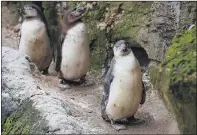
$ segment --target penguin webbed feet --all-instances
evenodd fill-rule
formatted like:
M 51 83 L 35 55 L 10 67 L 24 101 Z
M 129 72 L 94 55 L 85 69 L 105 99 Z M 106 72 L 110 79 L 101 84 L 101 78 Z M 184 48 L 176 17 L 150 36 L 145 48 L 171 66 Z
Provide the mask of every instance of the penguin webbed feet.
M 110 120 L 111 124 L 111 125 L 116 131 L 125 130 L 127 129 L 127 126 L 124 124 L 120 124 L 112 120 Z
M 133 116 L 130 117 L 126 119 L 126 123 L 130 125 L 138 125 L 146 123 L 145 122 L 145 120 L 137 118 L 136 118 Z
M 111 122 L 111 126 L 117 131 L 122 130 L 126 130 L 127 129 L 127 125 L 138 125 L 146 123 L 145 122 L 145 120 L 136 118 L 133 116 L 132 116 L 128 118 L 124 118 L 120 120 L 115 121 L 111 119 L 108 118 L 107 120 L 106 118 L 102 116 L 102 118 L 106 121 L 110 121 Z
M 101 115 L 102 119 L 108 122 L 110 122 L 110 120 L 108 116 L 105 111 L 105 108 L 100 107 L 102 108 L 101 113 Z
M 84 75 L 83 77 L 81 77 L 79 82 L 80 84 L 84 84 L 88 82 L 86 80 Z
M 44 69 L 46 70 L 41 71 L 41 74 L 45 75 L 50 74 L 48 72 L 48 68 Z
M 84 76 L 80 78 L 79 83 L 79 85 L 84 86 L 88 86 L 89 84 L 85 77 L 87 76 L 85 74 Z
M 60 86 L 61 90 L 70 89 L 71 87 L 69 83 L 68 85 L 68 82 L 64 79 L 59 79 L 59 88 Z
M 87 81 L 85 77 L 87 76 L 85 74 L 84 76 L 80 78 L 79 83 L 81 86 L 86 87 L 84 86 L 89 86 L 94 85 L 94 82 L 91 82 Z

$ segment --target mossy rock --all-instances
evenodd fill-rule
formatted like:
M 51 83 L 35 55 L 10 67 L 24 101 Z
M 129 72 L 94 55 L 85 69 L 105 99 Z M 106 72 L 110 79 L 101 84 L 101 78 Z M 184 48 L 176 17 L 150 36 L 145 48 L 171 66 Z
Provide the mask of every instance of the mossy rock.
M 47 23 L 49 27 L 49 31 L 51 38 L 52 44 L 56 45 L 58 41 L 59 35 L 59 20 L 58 18 L 56 6 L 57 2 L 55 1 L 44 1 L 43 0 L 42 5 L 44 9 L 44 13 L 47 21 Z
M 178 123 L 180 131 L 184 134 L 189 133 L 196 134 L 196 30 L 195 26 L 192 30 L 187 30 L 181 34 L 174 37 L 172 44 L 168 49 L 165 55 L 164 61 L 157 67 L 150 67 L 149 71 L 150 77 L 151 75 L 151 80 L 155 88 L 158 89 L 161 96 L 166 106 L 174 115 Z
M 40 118 L 40 113 L 33 108 L 33 102 L 30 100 L 28 99 L 24 101 L 24 104 L 23 104 L 13 113 L 8 117 L 4 123 L 1 124 L 3 125 L 2 128 L 3 132 L 2 133 L 3 135 L 16 134 L 36 134 L 36 133 L 40 134 L 44 134 L 48 128 L 46 125 L 46 122 Z
M 88 31 L 88 36 L 90 41 L 95 40 L 93 44 L 94 49 L 91 53 L 91 61 L 90 70 L 93 71 L 95 70 L 100 72 L 101 71 L 101 67 L 110 61 L 113 56 L 111 45 L 113 43 L 120 39 L 126 39 L 134 45 L 138 47 L 142 47 L 140 45 L 136 43 L 135 38 L 135 34 L 136 36 L 138 31 L 141 27 L 141 25 L 146 25 L 150 20 L 151 13 L 150 9 L 152 4 L 152 2 L 107 2 L 99 1 L 93 8 L 86 10 L 88 11 L 84 14 L 83 21 L 86 23 Z M 101 28 L 97 27 L 100 23 L 106 23 L 108 22 L 105 22 L 110 20 L 111 19 L 105 16 L 110 13 L 115 14 L 114 18 L 111 20 L 112 22 L 108 24 L 107 25 L 104 29 L 99 29 Z M 69 7 L 83 6 L 87 4 L 84 2 L 68 2 Z M 121 21 L 115 16 L 122 16 L 122 17 Z M 122 11 L 124 11 L 124 14 L 122 14 Z
M 151 8 L 152 2 L 124 2 L 122 6 L 121 7 L 122 10 L 124 10 L 124 20 L 122 24 L 116 25 L 112 32 L 113 38 L 112 36 L 112 41 L 114 41 L 119 38 L 122 37 L 130 37 L 130 40 L 138 38 L 136 37 L 138 32 L 138 31 L 148 24 L 149 24 L 151 15 Z M 140 47 L 139 45 L 138 47 Z

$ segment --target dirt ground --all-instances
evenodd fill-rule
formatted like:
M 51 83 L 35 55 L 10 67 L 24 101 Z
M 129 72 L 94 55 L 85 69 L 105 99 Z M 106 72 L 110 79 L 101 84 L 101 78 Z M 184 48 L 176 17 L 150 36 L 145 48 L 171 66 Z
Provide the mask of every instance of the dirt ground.
M 77 111 L 72 115 L 80 121 L 84 122 L 88 124 L 90 128 L 95 130 L 95 133 L 101 133 L 110 134 L 108 133 L 117 134 L 178 134 L 180 133 L 178 129 L 177 124 L 172 115 L 168 112 L 159 96 L 157 92 L 152 90 L 147 91 L 146 102 L 141 106 L 139 108 L 135 116 L 138 118 L 145 120 L 145 123 L 138 125 L 131 125 L 127 127 L 127 130 L 123 130 L 118 132 L 113 129 L 110 124 L 102 120 L 100 113 L 100 106 L 102 86 L 102 79 L 94 76 L 88 75 L 87 80 L 93 84 L 85 87 L 81 86 L 74 86 L 70 89 L 63 91 L 58 87 L 58 79 L 56 75 L 52 70 L 49 75 L 43 77 L 46 84 L 51 89 L 65 97 L 64 99 L 69 101 L 76 105 L 75 107 Z M 19 37 L 18 32 L 14 32 L 14 28 L 7 25 L 8 24 L 5 18 L 2 17 L 2 30 L 2 46 L 9 46 L 15 49 L 18 49 L 19 41 Z M 2 16 L 5 16 L 6 14 L 10 14 L 5 7 L 2 10 Z
M 147 91 L 146 103 L 139 107 L 139 108 L 135 116 L 138 118 L 145 120 L 145 123 L 144 123 L 140 125 L 136 125 L 134 124 L 127 127 L 127 130 L 123 130 L 118 132 L 113 129 L 110 124 L 102 120 L 100 113 L 100 104 L 101 98 L 100 94 L 102 90 L 102 83 L 99 78 L 93 79 L 93 77 L 89 76 L 87 78 L 91 83 L 95 83 L 91 86 L 85 87 L 75 86 L 71 88 L 73 89 L 68 89 L 64 91 L 61 91 L 58 87 L 58 80 L 56 76 L 45 76 L 45 81 L 48 82 L 49 87 L 53 88 L 53 90 L 64 95 L 66 99 L 73 103 L 78 111 L 73 114 L 79 121 L 88 122 L 88 125 L 92 125 L 90 127 L 91 129 L 95 129 L 95 133 L 101 133 L 110 134 L 108 133 L 117 134 L 179 134 L 179 130 L 178 130 L 176 121 L 175 121 L 166 109 L 162 101 L 156 91 Z

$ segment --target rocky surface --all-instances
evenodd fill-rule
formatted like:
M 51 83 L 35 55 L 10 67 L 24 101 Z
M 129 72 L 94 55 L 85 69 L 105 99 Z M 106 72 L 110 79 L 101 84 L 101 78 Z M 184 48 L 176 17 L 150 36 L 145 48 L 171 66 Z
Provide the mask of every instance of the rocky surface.
M 79 126 L 80 122 L 76 121 L 72 116 L 73 106 L 71 102 L 69 104 L 54 92 L 46 92 L 42 89 L 50 89 L 43 86 L 43 79 L 41 75 L 33 63 L 29 63 L 25 55 L 21 54 L 16 50 L 10 48 L 4 47 L 2 49 L 2 102 L 2 121 L 5 122 L 3 129 L 4 129 L 3 134 L 11 134 L 40 133 L 73 133 L 71 134 L 79 133 L 89 133 L 88 129 L 84 130 L 82 124 Z
M 196 120 L 195 122 L 196 116 L 196 29 L 194 26 L 193 28 L 185 31 L 181 34 L 176 36 L 173 40 L 172 44 L 169 48 L 162 63 L 159 67 L 150 67 L 149 71 L 152 82 L 156 89 L 158 89 L 161 96 L 164 102 L 167 107 L 175 116 L 178 122 L 181 133 L 186 134 L 196 134 Z
M 165 53 L 171 43 L 172 39 L 176 33 L 180 32 L 183 28 L 190 24 L 194 24 L 196 19 L 196 6 L 195 2 L 172 2 L 167 2 L 69 2 L 70 7 L 78 6 L 82 5 L 88 7 L 88 10 L 83 19 L 86 23 L 88 27 L 90 40 L 95 40 L 94 43 L 95 49 L 93 52 L 92 56 L 94 60 L 92 65 L 102 65 L 105 60 L 110 61 L 112 57 L 111 46 L 116 40 L 121 39 L 126 39 L 134 46 L 140 47 L 144 48 L 147 54 L 148 54 L 148 58 L 154 61 L 161 62 L 164 58 Z M 98 55 L 102 55 L 99 60 Z
M 32 79 L 31 71 L 30 66 L 28 61 L 25 57 L 25 55 L 21 54 L 17 51 L 11 49 L 7 47 L 3 47 L 2 50 L 2 120 L 5 120 L 12 112 L 18 108 L 22 101 L 35 94 L 40 93 L 40 91 L 37 91 L 37 87 L 39 87 L 40 86 L 36 85 L 36 80 Z M 37 68 L 35 67 L 34 67 L 32 64 L 32 68 Z M 28 87 L 25 86 L 27 85 Z

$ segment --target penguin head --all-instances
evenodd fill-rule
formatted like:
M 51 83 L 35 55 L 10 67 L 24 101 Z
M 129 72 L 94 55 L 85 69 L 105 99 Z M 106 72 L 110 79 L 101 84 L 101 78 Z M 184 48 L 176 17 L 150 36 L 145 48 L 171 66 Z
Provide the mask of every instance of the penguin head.
M 31 18 L 40 17 L 41 13 L 41 11 L 39 7 L 37 5 L 33 4 L 29 4 L 25 5 L 22 12 L 24 16 L 26 19 Z
M 120 40 L 116 42 L 113 48 L 114 54 L 116 56 L 124 56 L 128 55 L 131 51 L 131 49 L 129 43 L 124 40 Z
M 69 25 L 76 22 L 80 20 L 83 14 L 86 10 L 86 8 L 84 7 L 80 7 L 76 8 L 68 9 L 66 12 L 65 10 L 63 18 L 64 24 L 65 22 L 68 26 Z

